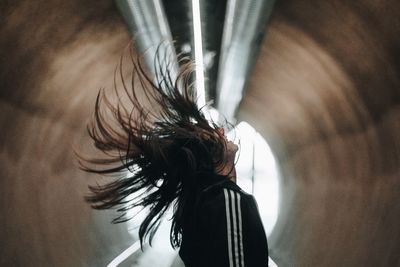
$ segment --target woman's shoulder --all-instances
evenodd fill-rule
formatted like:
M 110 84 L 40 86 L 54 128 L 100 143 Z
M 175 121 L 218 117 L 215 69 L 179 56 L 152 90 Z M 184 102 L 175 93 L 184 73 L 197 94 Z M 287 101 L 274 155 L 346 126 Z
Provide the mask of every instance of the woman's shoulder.
M 223 179 L 221 180 L 208 186 L 202 190 L 202 194 L 210 194 L 221 193 L 225 190 L 231 190 L 238 193 L 246 195 L 250 195 L 239 187 L 236 183 L 228 179 Z
M 226 200 L 232 198 L 233 196 L 238 197 L 245 199 L 252 198 L 252 195 L 246 192 L 240 188 L 237 184 L 230 180 L 226 179 L 211 185 L 207 187 L 200 193 L 199 204 L 203 206 L 216 205 L 219 203 L 221 204 L 225 204 Z

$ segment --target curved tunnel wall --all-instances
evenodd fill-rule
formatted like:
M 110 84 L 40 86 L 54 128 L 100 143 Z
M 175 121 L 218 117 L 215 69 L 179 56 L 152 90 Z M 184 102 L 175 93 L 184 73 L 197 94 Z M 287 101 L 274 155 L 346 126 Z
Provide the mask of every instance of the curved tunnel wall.
M 129 43 L 129 37 L 111 1 L 16 1 L 9 5 L 1 4 L 0 49 L 0 122 L 1 126 L 0 149 L 1 226 L 0 235 L 0 266 L 103 266 L 132 243 L 132 239 L 127 234 L 125 225 L 111 226 L 110 221 L 112 217 L 110 213 L 94 212 L 83 201 L 91 176 L 79 171 L 73 153 L 73 147 L 89 151 L 91 146 L 85 128 L 94 107 L 94 100 L 100 87 L 111 88 L 113 72 L 122 50 Z
M 277 226 L 270 239 L 271 254 L 278 264 L 284 266 L 399 266 L 400 262 L 396 251 L 400 248 L 398 219 L 400 215 L 399 164 L 400 127 L 399 88 L 399 33 L 398 4 L 392 1 L 377 2 L 371 1 L 278 1 L 269 29 L 240 110 L 240 118 L 249 122 L 263 134 L 275 152 L 282 169 L 281 194 L 281 210 Z
M 282 172 L 280 218 L 270 239 L 271 255 L 280 266 L 400 266 L 397 254 L 400 248 L 399 161 L 400 142 L 399 107 L 399 4 L 395 1 L 278 1 L 262 49 L 240 109 L 239 118 L 251 123 L 269 142 L 275 153 Z M 77 170 L 72 151 L 73 146 L 90 150 L 91 145 L 85 131 L 85 125 L 92 111 L 95 97 L 99 87 L 111 88 L 114 67 L 130 38 L 111 1 L 34 1 L 16 1 L 0 8 L 0 114 L 1 134 L 0 145 L 1 231 L 0 266 L 102 266 L 133 242 L 123 225 L 113 226 L 109 224 L 112 214 L 91 211 L 81 199 L 92 177 Z

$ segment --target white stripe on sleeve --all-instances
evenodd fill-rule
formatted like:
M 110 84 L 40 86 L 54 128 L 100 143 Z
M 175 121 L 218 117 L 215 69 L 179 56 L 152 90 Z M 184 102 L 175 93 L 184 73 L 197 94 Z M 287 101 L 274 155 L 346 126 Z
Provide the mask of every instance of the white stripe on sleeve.
M 229 259 L 230 267 L 234 267 L 234 264 L 232 254 L 231 232 L 231 227 L 230 216 L 231 212 L 230 210 L 229 199 L 230 197 L 227 189 L 224 189 L 225 203 L 226 213 L 227 225 L 227 229 L 228 247 Z
M 237 205 L 238 209 L 239 225 L 239 240 L 240 240 L 239 244 L 240 248 L 241 262 L 241 266 L 244 267 L 244 259 L 243 242 L 242 227 L 242 223 L 241 206 L 241 202 L 240 204 L 241 197 L 239 193 L 237 193 Z
M 226 210 L 227 230 L 227 236 L 229 259 L 230 267 L 244 267 L 244 257 L 243 244 L 242 225 L 241 202 L 241 197 L 239 193 L 224 188 L 225 206 Z
M 237 219 L 238 215 L 237 217 L 236 204 L 236 193 L 232 191 L 230 191 L 231 203 L 233 218 L 233 232 L 234 246 L 235 264 L 236 262 L 235 266 L 240 266 L 239 263 L 239 257 L 238 240 L 238 236 Z

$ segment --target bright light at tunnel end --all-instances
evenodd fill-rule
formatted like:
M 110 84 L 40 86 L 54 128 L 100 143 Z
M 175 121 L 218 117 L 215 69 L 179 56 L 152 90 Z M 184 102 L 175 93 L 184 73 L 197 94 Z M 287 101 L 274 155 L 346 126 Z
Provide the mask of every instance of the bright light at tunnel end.
M 276 224 L 279 211 L 279 173 L 273 153 L 268 144 L 265 140 L 251 125 L 246 122 L 242 121 L 232 130 L 226 135 L 237 144 L 237 140 L 232 139 L 240 139 L 240 150 L 237 156 L 236 170 L 238 179 L 237 184 L 245 191 L 251 194 L 256 198 L 260 213 L 265 229 L 267 236 L 271 234 Z

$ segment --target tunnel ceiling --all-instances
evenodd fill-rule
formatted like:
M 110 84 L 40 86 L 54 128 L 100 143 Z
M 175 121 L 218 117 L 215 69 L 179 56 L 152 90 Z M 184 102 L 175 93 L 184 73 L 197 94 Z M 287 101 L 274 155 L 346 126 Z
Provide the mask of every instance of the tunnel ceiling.
M 239 109 L 239 120 L 246 120 L 267 139 L 275 154 L 282 173 L 280 211 L 277 226 L 269 240 L 271 257 L 281 266 L 399 266 L 400 234 L 400 173 L 399 169 L 400 133 L 399 85 L 400 5 L 399 1 L 333 1 L 277 1 L 266 35 Z M 112 88 L 112 79 L 115 67 L 130 37 L 112 1 L 21 1 L 0 3 L 0 112 L 1 134 L 0 149 L 1 231 L 0 266 L 104 266 L 134 241 L 124 225 L 110 225 L 112 213 L 93 212 L 82 200 L 88 183 L 94 183 L 95 177 L 78 170 L 73 150 L 78 147 L 90 152 L 92 145 L 85 131 L 85 126 L 92 113 L 94 101 L 99 88 Z
M 117 7 L 123 18 L 137 48 L 143 55 L 148 68 L 155 73 L 155 63 L 154 54 L 158 51 L 158 55 L 168 55 L 168 61 L 175 61 L 170 57 L 177 58 L 188 57 L 195 62 L 193 77 L 199 101 L 198 105 L 202 106 L 209 101 L 221 114 L 221 121 L 225 119 L 235 124 L 238 105 L 242 98 L 243 92 L 263 39 L 266 25 L 273 8 L 275 0 L 247 1 L 197 1 L 197 5 L 192 0 L 182 1 L 170 1 L 152 0 L 148 1 L 128 0 L 116 1 Z M 171 51 L 170 46 L 174 46 L 176 51 Z

